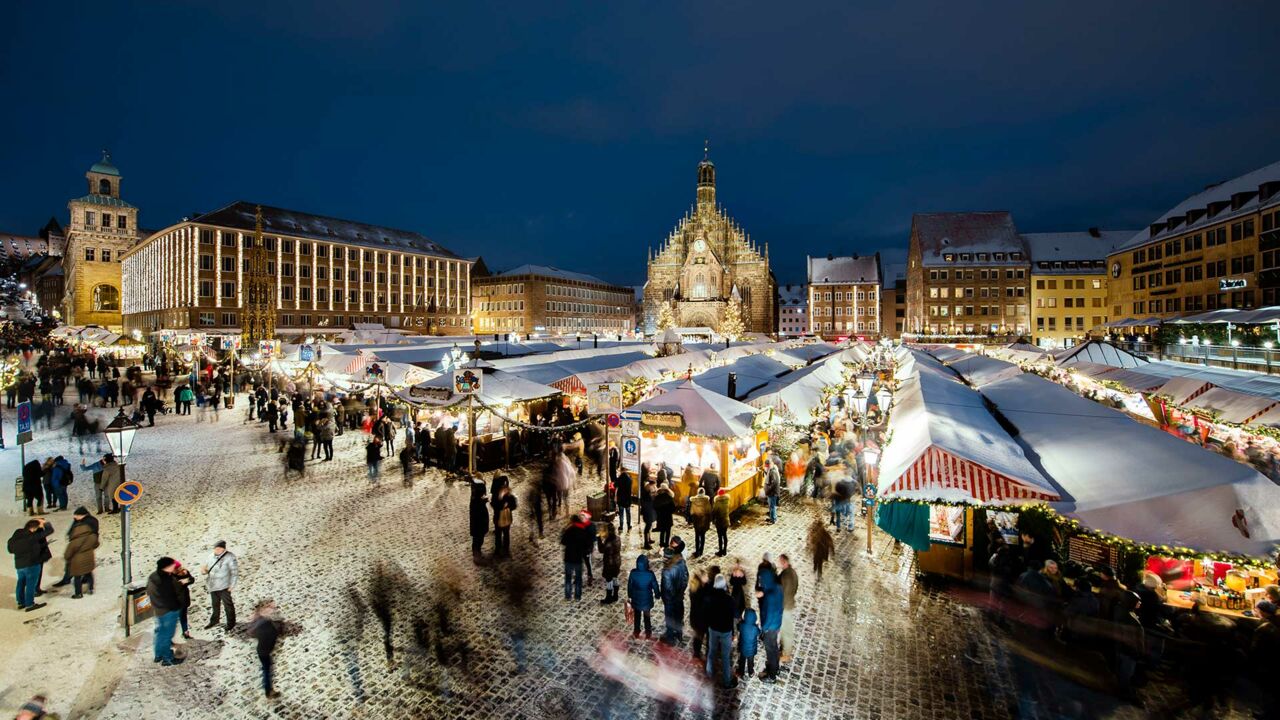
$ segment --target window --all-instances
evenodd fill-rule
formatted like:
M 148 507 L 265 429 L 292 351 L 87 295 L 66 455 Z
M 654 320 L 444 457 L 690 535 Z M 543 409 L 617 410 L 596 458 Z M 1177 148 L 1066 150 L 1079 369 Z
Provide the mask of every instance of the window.
M 311 300 L 311 287 L 300 287 L 299 290 L 299 298 L 301 301 L 308 302 Z
M 293 277 L 293 264 L 286 262 L 281 265 L 282 270 L 281 273 L 282 277 Z
M 1099 279 L 1093 279 L 1091 282 L 1093 289 L 1101 289 L 1102 285 L 1102 281 Z
M 200 244 L 210 245 L 213 244 L 214 234 L 212 230 L 208 229 L 199 229 L 199 240 Z
M 234 233 L 221 233 L 221 242 L 222 246 L 227 247 L 235 247 L 235 241 L 236 237 Z
M 91 247 L 85 247 L 85 261 L 94 261 L 95 257 L 96 249 Z
M 94 287 L 92 293 L 93 310 L 98 311 L 120 311 L 120 302 L 119 291 L 113 286 L 106 284 L 102 284 Z
M 230 273 L 235 272 L 235 257 L 231 255 L 226 255 L 221 257 L 222 265 L 222 272 Z
M 311 254 L 311 243 L 300 243 L 299 246 L 300 255 L 309 257 Z
M 104 248 L 101 251 L 101 262 L 111 262 L 111 250 Z
M 111 185 L 109 180 L 105 178 L 100 178 L 98 185 L 98 194 L 107 195 L 111 195 Z
M 300 278 L 307 279 L 311 278 L 311 267 L 308 265 L 300 265 L 298 269 Z
M 293 299 L 293 292 L 294 288 L 290 285 L 282 285 L 281 288 L 281 300 L 289 301 Z
M 103 213 L 101 219 L 101 226 L 104 228 L 109 228 L 112 226 L 112 222 L 113 216 L 108 213 Z
M 236 313 L 225 312 L 221 314 L 221 324 L 224 326 L 236 326 Z
M 96 212 L 94 211 L 86 210 L 84 216 L 84 221 L 86 226 L 93 226 L 96 221 Z
M 212 326 L 215 324 L 214 319 L 214 312 L 200 312 L 199 315 L 198 322 L 200 326 Z
M 288 254 L 292 254 L 294 251 L 293 245 L 294 245 L 293 241 L 289 240 L 281 240 L 281 249 L 283 253 Z
M 199 257 L 199 270 L 213 271 L 214 267 L 214 256 L 209 254 L 201 254 Z
M 1044 290 L 1046 287 L 1045 280 L 1039 278 L 1036 282 L 1036 290 Z
M 201 280 L 199 284 L 199 295 L 203 298 L 209 298 L 213 297 L 213 281 L 207 280 Z
M 127 229 L 127 215 L 118 215 L 117 218 L 117 229 Z
M 221 285 L 221 298 L 234 298 L 236 295 L 236 284 L 233 282 L 223 282 Z

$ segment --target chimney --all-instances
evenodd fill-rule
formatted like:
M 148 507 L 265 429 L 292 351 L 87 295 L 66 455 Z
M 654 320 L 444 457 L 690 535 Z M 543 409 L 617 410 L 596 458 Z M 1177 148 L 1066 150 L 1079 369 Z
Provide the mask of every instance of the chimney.
M 733 399 L 736 399 L 736 372 L 729 372 L 727 380 L 727 396 Z
M 830 253 L 829 253 L 827 257 L 828 262 L 829 261 L 833 261 L 834 259 L 834 255 Z
M 1100 238 L 1100 229 L 1096 227 L 1091 227 L 1087 230 L 1090 236 L 1096 238 Z

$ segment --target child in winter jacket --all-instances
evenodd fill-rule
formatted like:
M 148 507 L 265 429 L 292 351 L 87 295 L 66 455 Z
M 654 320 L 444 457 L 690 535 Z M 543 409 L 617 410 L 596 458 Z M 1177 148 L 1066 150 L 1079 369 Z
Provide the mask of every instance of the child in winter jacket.
M 760 631 L 755 610 L 748 608 L 744 612 L 743 617 L 739 622 L 738 628 L 739 642 L 739 655 L 737 663 L 737 673 L 740 677 L 747 678 L 754 675 L 754 659 L 757 653 Z

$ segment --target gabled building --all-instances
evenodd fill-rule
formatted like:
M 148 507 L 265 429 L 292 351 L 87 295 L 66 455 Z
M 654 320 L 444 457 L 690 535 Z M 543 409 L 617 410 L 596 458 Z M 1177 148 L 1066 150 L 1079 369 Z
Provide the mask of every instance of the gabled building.
M 808 307 L 808 290 L 805 284 L 787 284 L 778 286 L 778 334 L 779 338 L 804 336 L 809 334 Z
M 1228 181 L 1215 184 L 1189 196 L 1112 251 L 1108 259 L 1109 286 L 1107 302 L 1112 319 L 1170 318 L 1224 308 L 1249 308 L 1280 305 L 1280 161 Z
M 913 216 L 908 255 L 905 335 L 932 337 L 988 336 L 1019 336 L 1028 332 L 1030 325 L 1029 253 L 1008 212 L 1003 211 L 979 212 L 920 213 Z
M 1134 235 L 1134 231 L 1106 231 L 1092 227 L 1084 232 L 1024 233 L 1023 238 L 1031 257 L 1031 285 L 1032 343 L 1047 348 L 1070 347 L 1081 342 L 1108 321 L 1106 257 L 1114 247 L 1125 242 Z
M 879 337 L 881 316 L 880 301 L 881 278 L 879 253 L 867 256 L 841 256 L 807 257 L 809 332 L 827 338 L 858 336 Z

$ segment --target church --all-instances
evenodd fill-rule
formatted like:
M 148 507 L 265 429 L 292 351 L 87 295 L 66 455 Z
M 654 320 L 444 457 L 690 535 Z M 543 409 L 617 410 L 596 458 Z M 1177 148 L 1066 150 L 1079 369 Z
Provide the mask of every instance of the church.
M 776 320 L 775 306 L 776 283 L 770 269 L 767 244 L 762 252 L 739 225 L 717 204 L 715 166 L 704 151 L 704 157 L 697 167 L 696 203 L 678 222 L 656 253 L 650 252 L 644 296 L 644 328 L 647 333 L 655 333 L 664 304 L 670 307 L 676 328 L 708 328 L 719 333 L 726 309 L 734 298 L 739 302 L 745 332 L 774 335 Z

